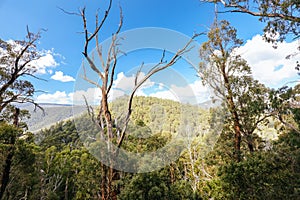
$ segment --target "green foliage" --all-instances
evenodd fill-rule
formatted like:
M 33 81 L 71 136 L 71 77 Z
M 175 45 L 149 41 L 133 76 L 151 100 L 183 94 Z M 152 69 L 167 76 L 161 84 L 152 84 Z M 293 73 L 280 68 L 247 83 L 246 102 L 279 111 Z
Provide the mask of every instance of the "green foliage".
M 135 175 L 125 182 L 125 187 L 121 191 L 119 198 L 123 200 L 139 199 L 142 200 L 161 200 L 165 199 L 184 200 L 196 200 L 201 199 L 197 193 L 193 193 L 192 189 L 188 181 L 183 180 L 179 180 L 172 184 L 168 172 L 169 168 L 167 167 L 162 170 L 154 172 L 139 174 Z
M 220 178 L 219 183 L 221 185 L 220 190 L 214 192 L 219 195 L 221 194 L 222 198 L 231 199 L 296 199 L 299 195 L 300 190 L 299 161 L 299 153 L 288 151 L 288 153 L 279 150 L 276 152 L 259 152 L 254 155 L 239 163 L 232 162 L 222 167 L 218 174 Z
M 0 125 L 0 170 L 1 170 L 0 174 L 2 179 L 4 170 L 8 155 L 13 155 L 9 173 L 9 179 L 15 181 L 10 181 L 6 188 L 4 198 L 11 199 L 21 199 L 25 194 L 29 195 L 33 193 L 34 188 L 38 183 L 38 175 L 36 165 L 38 164 L 37 159 L 39 149 L 30 139 L 30 134 L 24 135 L 22 129 L 17 128 L 13 125 L 2 122 Z M 20 136 L 23 136 L 21 139 Z
M 60 150 L 65 146 L 69 146 L 75 148 L 80 142 L 78 133 L 75 126 L 74 122 L 70 120 L 66 121 L 59 122 L 55 125 L 52 126 L 48 129 L 41 130 L 40 132 L 36 134 L 36 142 L 38 142 L 40 146 L 44 148 L 48 148 L 52 146 L 54 146 Z
M 86 199 L 95 198 L 100 187 L 100 181 L 101 183 L 100 174 L 100 163 L 83 148 L 72 150 L 68 147 L 64 147 L 64 150 L 58 151 L 55 147 L 51 147 L 46 150 L 45 160 L 45 164 L 43 168 L 42 167 L 43 174 L 42 174 L 44 182 L 42 182 L 43 194 L 45 197 L 54 196 L 53 191 L 57 196 L 58 198 L 63 197 L 66 199 Z
M 132 126 L 139 125 L 138 121 L 140 121 L 150 128 L 153 134 L 161 132 L 178 133 L 180 130 L 180 128 L 183 124 L 183 120 L 189 121 L 193 122 L 198 123 L 199 116 L 205 115 L 206 111 L 196 106 L 186 104 L 182 104 L 179 102 L 151 97 L 144 97 L 140 96 L 133 99 L 133 108 L 130 122 Z M 119 98 L 110 104 L 112 112 L 113 117 L 117 122 L 122 122 L 125 117 L 127 106 L 127 98 Z M 193 117 L 197 117 L 196 119 Z
M 158 171 L 140 174 L 119 173 L 118 178 L 112 183 L 118 193 L 118 199 L 184 199 L 188 200 L 205 199 L 295 199 L 299 196 L 300 164 L 299 156 L 300 138 L 297 132 L 286 132 L 280 135 L 279 139 L 270 145 L 269 150 L 259 149 L 251 154 L 245 154 L 243 159 L 240 163 L 233 162 L 233 135 L 223 116 L 228 114 L 226 109 L 218 108 L 203 110 L 199 108 L 199 115 L 194 121 L 199 127 L 199 134 L 187 143 L 187 147 L 178 160 Z M 19 199 L 25 196 L 30 199 L 99 199 L 101 195 L 102 168 L 100 163 L 83 145 L 85 138 L 98 136 L 87 133 L 78 133 L 73 120 L 58 123 L 48 129 L 44 129 L 37 134 L 38 145 L 33 143 L 34 139 L 32 135 L 28 134 L 17 142 L 11 175 L 13 180 L 7 187 L 8 194 L 7 199 Z M 174 132 L 157 125 L 155 129 L 150 126 L 146 119 L 151 120 L 151 114 L 143 111 L 155 103 L 162 106 L 159 110 L 164 111 L 165 123 L 173 123 L 171 115 L 180 116 L 175 112 L 181 112 L 180 103 L 143 97 L 135 99 L 143 108 L 137 106 L 125 140 L 123 148 L 133 152 L 141 152 L 154 151 L 168 143 Z M 0 129 L 0 147 L 4 150 L 10 141 L 10 135 L 24 135 L 20 129 L 14 129 L 11 125 L 3 124 Z M 142 162 L 144 167 L 155 164 L 155 160 L 145 157 Z M 299 109 L 293 107 L 293 117 L 299 126 Z M 83 115 L 78 126 L 87 126 L 87 115 Z M 184 105 L 187 112 L 195 107 L 188 105 Z M 1 150 L 0 157 L 4 157 L 8 154 Z M 213 150 L 211 148 L 219 136 L 219 139 Z M 91 139 L 87 144 L 91 145 L 96 143 Z M 247 148 L 245 143 L 243 148 Z M 180 132 L 179 128 L 176 132 Z
M 203 194 L 206 194 L 206 198 L 223 199 L 297 199 L 300 191 L 300 167 L 300 153 L 299 149 L 300 145 L 300 137 L 298 133 L 294 131 L 290 131 L 280 135 L 278 140 L 274 141 L 269 149 L 257 151 L 251 154 L 245 155 L 244 159 L 240 162 L 234 162 L 231 156 L 227 156 L 229 145 L 227 141 L 226 135 L 222 135 L 217 143 L 213 152 L 209 153 L 206 159 L 206 163 L 211 170 L 211 174 L 215 177 L 206 183 Z
M 23 131 L 22 130 L 4 122 L 0 122 L 0 140 L 1 144 L 6 145 L 7 145 L 11 144 L 13 139 L 20 136 L 21 135 Z

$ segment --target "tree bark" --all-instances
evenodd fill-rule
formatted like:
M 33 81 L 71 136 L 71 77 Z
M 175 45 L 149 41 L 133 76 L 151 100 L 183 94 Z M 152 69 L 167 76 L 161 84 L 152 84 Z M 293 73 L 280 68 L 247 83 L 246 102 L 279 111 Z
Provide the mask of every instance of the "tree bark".
M 228 106 L 230 112 L 232 117 L 233 121 L 235 136 L 234 142 L 235 144 L 234 146 L 235 150 L 234 155 L 237 162 L 240 162 L 241 160 L 241 127 L 238 114 L 236 108 L 235 104 L 233 100 L 233 94 L 232 90 L 230 86 L 229 78 L 226 72 L 225 71 L 226 65 L 225 67 L 225 63 L 223 67 L 222 65 L 222 74 L 224 81 L 225 87 L 227 91 L 227 99 L 226 99 Z
M 106 184 L 107 172 L 107 168 L 102 162 L 101 164 L 102 171 L 101 174 L 101 180 L 102 178 L 101 183 L 101 198 L 102 200 L 106 200 L 106 195 L 107 197 L 106 192 Z
M 254 151 L 254 146 L 252 142 L 248 142 L 248 147 L 250 152 L 253 153 Z

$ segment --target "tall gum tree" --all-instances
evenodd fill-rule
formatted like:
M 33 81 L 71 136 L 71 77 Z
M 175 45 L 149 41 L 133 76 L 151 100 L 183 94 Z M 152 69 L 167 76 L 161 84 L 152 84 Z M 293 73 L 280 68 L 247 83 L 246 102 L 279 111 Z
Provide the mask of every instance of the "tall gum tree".
M 241 161 L 241 148 L 242 142 L 246 144 L 250 152 L 254 152 L 255 148 L 254 139 L 256 138 L 255 132 L 260 124 L 267 118 L 271 116 L 266 109 L 266 105 L 268 97 L 268 90 L 264 85 L 253 79 L 250 68 L 246 61 L 236 54 L 236 49 L 242 45 L 242 41 L 237 38 L 237 31 L 226 21 L 216 22 L 212 26 L 208 34 L 208 41 L 202 44 L 200 51 L 200 57 L 203 59 L 199 66 L 199 75 L 205 85 L 209 85 L 214 91 L 217 97 L 223 101 L 229 113 L 229 120 L 234 133 L 234 154 L 235 158 L 238 162 Z

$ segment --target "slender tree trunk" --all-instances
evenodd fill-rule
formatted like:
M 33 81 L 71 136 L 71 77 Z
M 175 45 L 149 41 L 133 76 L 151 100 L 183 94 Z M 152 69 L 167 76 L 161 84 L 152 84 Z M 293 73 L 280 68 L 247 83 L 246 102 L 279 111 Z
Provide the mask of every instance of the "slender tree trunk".
M 253 139 L 251 138 L 252 139 L 248 139 L 247 143 L 249 151 L 251 152 L 249 153 L 253 153 L 254 152 L 254 148 Z
M 234 120 L 234 124 L 235 136 L 235 157 L 238 163 L 239 162 L 241 161 L 241 136 L 240 127 L 238 122 L 235 118 Z
M 69 181 L 69 177 L 67 177 L 65 184 L 64 197 L 65 195 L 64 199 L 68 200 L 69 199 L 68 196 L 68 189 Z
M 235 157 L 238 163 L 239 162 L 241 161 L 241 127 L 238 114 L 236 108 L 235 104 L 233 100 L 233 93 L 230 86 L 229 78 L 225 71 L 226 68 L 225 63 L 224 66 L 222 68 L 222 74 L 227 92 L 227 99 L 226 99 L 229 110 L 232 116 L 234 127 L 235 137 L 234 141 L 235 145 Z
M 110 167 L 106 167 L 108 168 L 107 170 L 108 174 L 107 172 L 107 178 L 106 176 L 107 180 L 107 184 L 106 186 L 107 194 L 107 200 L 111 200 L 112 198 L 112 168 Z
M 12 161 L 14 154 L 15 149 L 14 145 L 14 141 L 13 140 L 12 147 L 9 148 L 9 152 L 6 158 L 3 172 L 1 184 L 0 193 L 0 200 L 2 200 L 4 196 L 5 191 L 9 181 L 10 176 L 10 172 Z
M 176 180 L 175 179 L 175 170 L 172 163 L 170 165 L 170 180 L 171 184 L 174 184 Z
M 116 181 L 121 179 L 121 175 L 120 172 L 114 169 L 113 168 L 112 182 Z M 117 196 L 120 192 L 120 188 L 118 187 L 113 187 L 112 198 L 113 200 L 117 200 Z
M 102 200 L 117 200 L 117 195 L 115 190 L 114 192 L 113 184 L 114 178 L 114 174 L 117 173 L 114 169 L 114 158 L 109 157 L 109 165 L 111 166 L 106 166 L 102 164 L 102 170 L 104 170 L 102 173 L 102 181 L 101 186 L 102 196 Z M 113 124 L 110 111 L 109 110 L 107 97 L 106 90 L 102 90 L 102 99 L 101 103 L 106 124 L 107 145 L 107 149 L 111 156 L 114 156 L 115 152 L 111 145 L 113 136 Z
M 106 185 L 107 172 L 106 174 L 107 169 L 105 165 L 102 163 L 101 166 L 102 169 L 100 170 L 102 170 L 101 175 L 101 180 L 102 178 L 101 183 L 101 198 L 102 200 L 106 200 L 106 195 L 107 197 L 106 192 L 106 187 L 107 183 Z
M 0 200 L 2 200 L 3 199 L 6 188 L 9 182 L 10 176 L 10 172 L 14 154 L 15 153 L 15 149 L 16 137 L 18 136 L 13 134 L 9 144 L 10 146 L 8 150 L 8 154 L 5 160 L 5 162 L 2 177 L 1 181 L 0 194 Z M 13 123 L 15 127 L 18 127 L 19 122 L 18 120 L 20 112 L 20 108 L 16 108 L 14 115 L 14 123 Z

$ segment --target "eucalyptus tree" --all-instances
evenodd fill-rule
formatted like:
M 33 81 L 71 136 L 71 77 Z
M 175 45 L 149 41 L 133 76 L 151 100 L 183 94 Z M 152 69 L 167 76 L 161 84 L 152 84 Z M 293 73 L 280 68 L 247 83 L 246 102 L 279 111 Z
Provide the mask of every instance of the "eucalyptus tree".
M 3 133 L 2 136 L 7 139 L 1 142 L 5 146 L 10 146 L 6 150 L 2 172 L 0 195 L 0 199 L 3 198 L 6 188 L 9 182 L 13 159 L 14 157 L 18 140 L 23 133 L 20 129 L 22 124 L 18 121 L 22 115 L 27 113 L 26 111 L 22 111 L 18 108 L 15 107 L 15 103 L 31 103 L 38 107 L 38 104 L 34 102 L 33 96 L 35 91 L 33 84 L 25 78 L 29 76 L 37 78 L 34 73 L 38 71 L 34 61 L 38 60 L 42 55 L 37 49 L 36 44 L 40 37 L 40 33 L 35 34 L 30 32 L 27 26 L 27 35 L 25 40 L 15 40 L 5 41 L 0 38 L 0 106 L 1 128 L 6 130 L 5 126 L 12 126 L 8 131 Z M 5 123 L 12 123 L 12 125 L 8 125 Z
M 268 96 L 267 94 L 268 90 L 264 85 L 253 79 L 250 66 L 247 63 L 241 56 L 237 54 L 237 48 L 243 44 L 242 40 L 237 38 L 237 31 L 226 21 L 222 21 L 220 22 L 215 22 L 207 35 L 208 37 L 208 41 L 203 43 L 200 50 L 200 57 L 203 59 L 199 66 L 199 74 L 204 84 L 209 85 L 214 91 L 217 97 L 224 102 L 229 114 L 224 118 L 228 117 L 230 127 L 234 133 L 234 154 L 237 161 L 241 161 L 241 144 L 245 143 L 251 152 L 255 150 L 254 141 L 253 141 L 258 125 L 264 121 L 270 115 L 266 107 Z

